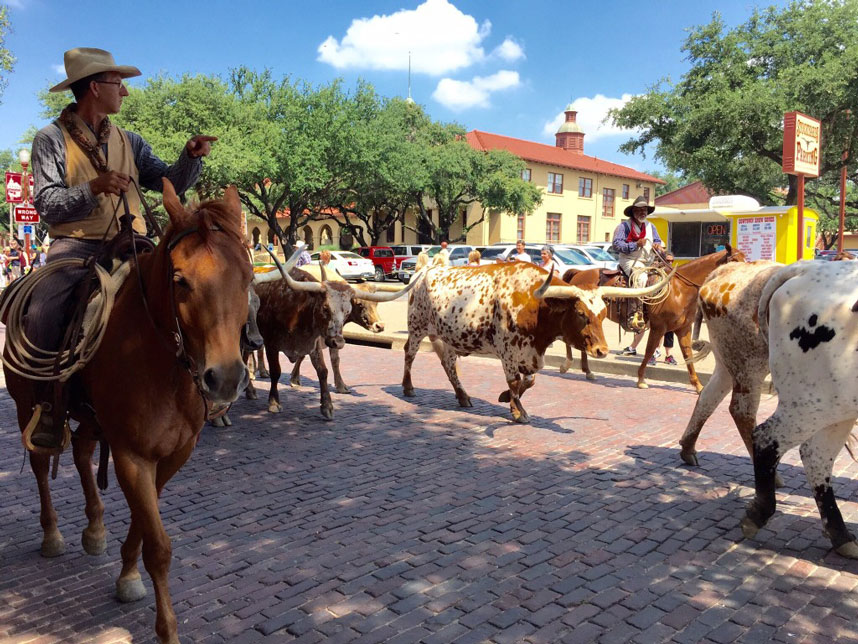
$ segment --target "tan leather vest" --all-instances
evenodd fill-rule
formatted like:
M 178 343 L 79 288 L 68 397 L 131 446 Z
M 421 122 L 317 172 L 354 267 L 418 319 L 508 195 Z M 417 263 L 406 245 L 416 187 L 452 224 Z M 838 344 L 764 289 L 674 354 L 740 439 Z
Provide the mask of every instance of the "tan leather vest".
M 86 239 L 102 239 L 109 228 L 106 238 L 110 239 L 118 233 L 117 221 L 124 213 L 124 207 L 120 204 L 118 210 L 116 205 L 119 198 L 114 194 L 103 193 L 96 196 L 99 204 L 83 219 L 49 226 L 50 238 L 67 237 Z M 85 153 L 73 139 L 63 124 L 57 121 L 64 137 L 66 152 L 66 186 L 71 187 L 92 181 L 98 177 L 98 173 Z M 138 168 L 135 163 L 129 140 L 121 129 L 112 124 L 107 144 L 107 165 L 109 169 L 129 175 L 136 183 L 139 178 Z M 136 190 L 131 186 L 126 194 L 130 213 L 134 216 L 133 226 L 136 233 L 146 234 L 146 225 L 140 214 L 140 201 Z M 81 119 L 78 128 L 94 145 L 97 139 Z

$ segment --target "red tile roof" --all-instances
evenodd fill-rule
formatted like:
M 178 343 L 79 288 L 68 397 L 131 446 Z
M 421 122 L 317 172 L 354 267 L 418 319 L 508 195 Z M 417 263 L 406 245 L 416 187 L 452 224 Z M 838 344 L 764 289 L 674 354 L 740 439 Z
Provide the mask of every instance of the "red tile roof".
M 636 180 L 663 184 L 665 181 L 630 168 L 586 155 L 574 153 L 564 149 L 549 145 L 474 130 L 467 133 L 467 142 L 477 150 L 504 149 L 527 161 L 563 167 Z
M 715 195 L 705 187 L 700 180 L 659 196 L 655 198 L 655 205 L 660 206 L 679 204 L 685 204 L 708 203 L 710 198 Z

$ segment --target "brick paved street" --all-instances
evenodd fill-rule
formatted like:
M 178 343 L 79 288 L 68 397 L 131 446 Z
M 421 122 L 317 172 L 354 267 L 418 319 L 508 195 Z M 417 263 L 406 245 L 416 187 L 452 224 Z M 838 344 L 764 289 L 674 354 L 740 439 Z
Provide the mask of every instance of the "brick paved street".
M 508 422 L 508 407 L 495 401 L 505 382 L 497 361 L 473 357 L 461 361 L 462 379 L 476 406 L 461 410 L 434 354 L 419 354 L 415 366 L 416 398 L 401 398 L 402 352 L 349 345 L 343 352 L 343 374 L 354 395 L 334 395 L 335 421 L 323 422 L 318 410 L 318 391 L 307 360 L 301 390 L 281 386 L 284 414 L 268 415 L 263 401 L 241 401 L 232 409 L 233 428 L 206 428 L 193 458 L 166 487 L 161 513 L 174 545 L 171 584 L 182 642 L 624 642 L 858 642 L 858 564 L 831 554 L 795 451 L 786 456 L 780 470 L 787 487 L 779 492 L 779 511 L 754 542 L 743 541 L 737 524 L 752 490 L 752 469 L 724 404 L 712 418 L 699 440 L 701 468 L 681 467 L 676 444 L 696 399 L 687 386 L 651 382 L 651 390 L 637 390 L 629 377 L 604 377 L 592 384 L 579 375 L 546 370 L 523 400 L 534 423 L 519 427 Z M 0 642 L 152 642 L 153 592 L 138 604 L 120 605 L 112 594 L 129 513 L 112 474 L 105 498 L 108 554 L 89 558 L 79 546 L 85 521 L 81 492 L 69 453 L 52 488 L 68 552 L 56 560 L 41 559 L 37 493 L 28 465 L 21 474 L 22 454 L 10 399 L 0 397 Z M 841 500 L 855 497 L 858 467 L 843 453 L 835 466 L 835 492 Z M 856 504 L 840 501 L 847 522 L 858 522 Z M 773 411 L 775 399 L 764 398 L 761 418 Z

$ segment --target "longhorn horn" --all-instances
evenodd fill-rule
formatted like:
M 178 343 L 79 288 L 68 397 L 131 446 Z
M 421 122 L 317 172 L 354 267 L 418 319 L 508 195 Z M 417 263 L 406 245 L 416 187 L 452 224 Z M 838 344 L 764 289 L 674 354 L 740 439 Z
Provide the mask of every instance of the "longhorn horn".
M 405 288 L 405 284 L 389 284 L 380 283 L 375 284 L 376 292 L 384 292 L 397 293 L 401 291 Z
M 275 280 L 283 278 L 287 278 L 288 272 L 296 264 L 301 253 L 300 247 L 290 257 L 285 266 L 281 264 L 275 254 L 270 251 L 268 251 L 279 271 L 279 277 L 273 270 L 265 273 L 254 273 L 253 282 L 257 284 Z
M 652 294 L 660 290 L 668 283 L 675 273 L 677 269 L 676 266 L 672 271 L 661 280 L 652 286 L 637 289 L 631 288 L 602 286 L 597 289 L 601 297 L 626 298 L 641 297 Z
M 397 299 L 408 292 L 416 285 L 417 281 L 419 281 L 412 278 L 408 285 L 403 288 L 392 291 L 380 292 L 377 285 L 377 292 L 372 292 L 355 289 L 355 298 L 375 302 L 388 302 Z

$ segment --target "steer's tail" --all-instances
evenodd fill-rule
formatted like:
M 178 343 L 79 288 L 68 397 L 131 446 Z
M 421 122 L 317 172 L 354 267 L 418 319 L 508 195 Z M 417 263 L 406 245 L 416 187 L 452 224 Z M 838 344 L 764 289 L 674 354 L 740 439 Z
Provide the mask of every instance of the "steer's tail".
M 858 454 L 858 436 L 857 438 L 854 430 L 848 437 L 845 444 L 845 447 L 850 456 L 854 461 L 858 462 L 858 456 L 855 455 Z
M 768 333 L 769 303 L 776 290 L 789 280 L 797 276 L 807 268 L 810 264 L 809 262 L 797 262 L 780 269 L 774 273 L 768 280 L 762 289 L 758 305 L 757 314 L 757 323 L 763 338 L 768 342 Z
M 694 340 L 692 343 L 692 350 L 695 351 L 689 359 L 685 360 L 686 364 L 692 363 L 696 363 L 706 358 L 712 351 L 712 346 L 710 342 L 699 340 Z
M 697 307 L 692 333 L 692 341 L 694 342 L 698 341 L 703 320 L 703 310 L 699 298 L 698 299 L 697 303 Z

